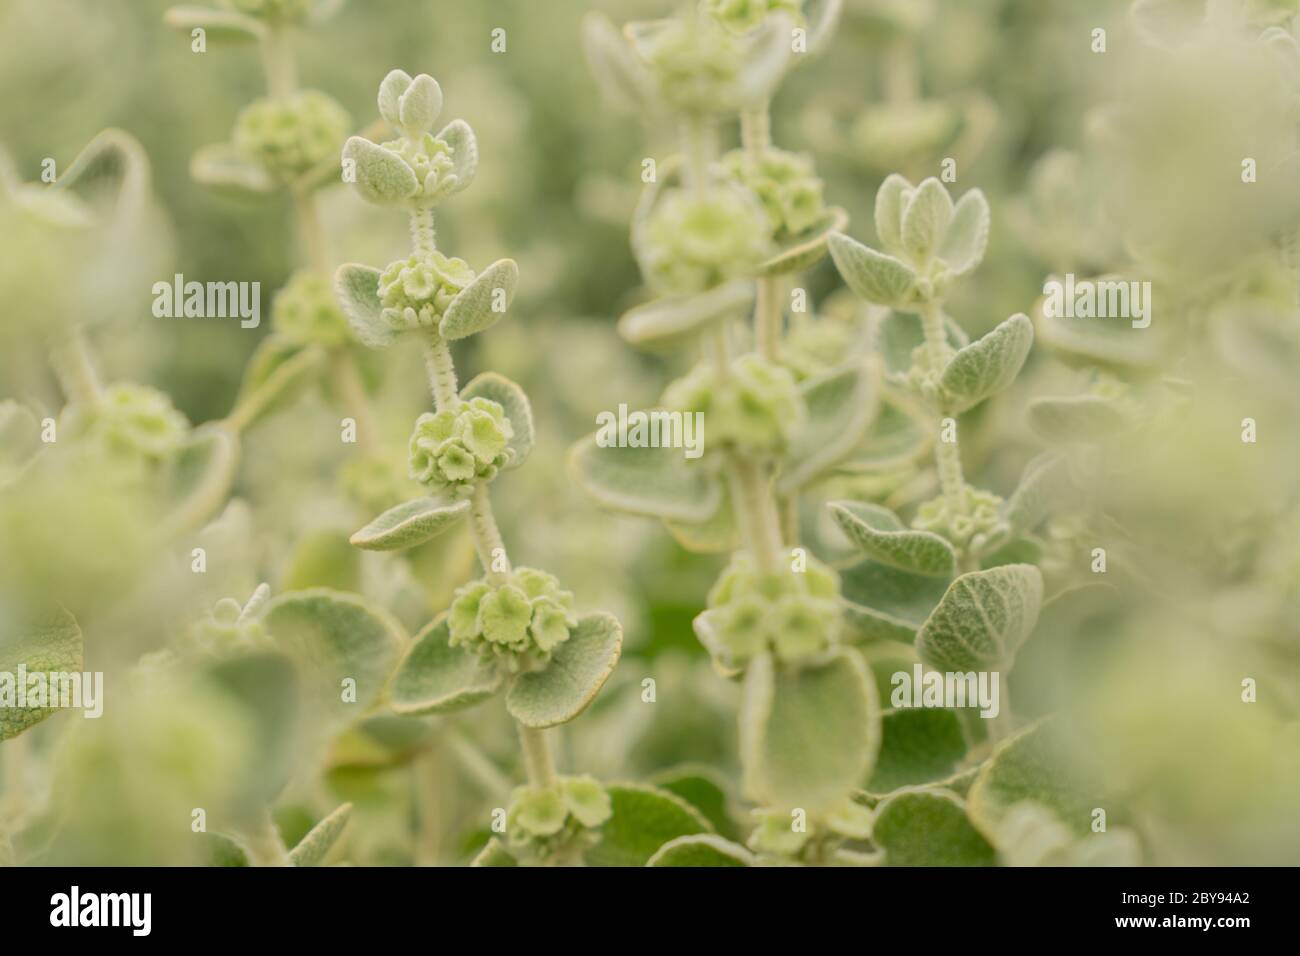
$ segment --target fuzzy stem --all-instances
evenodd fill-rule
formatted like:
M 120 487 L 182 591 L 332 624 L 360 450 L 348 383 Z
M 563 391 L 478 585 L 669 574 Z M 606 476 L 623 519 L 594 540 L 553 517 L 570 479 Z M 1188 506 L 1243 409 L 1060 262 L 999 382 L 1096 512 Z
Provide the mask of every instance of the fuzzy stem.
M 277 99 L 286 97 L 292 94 L 296 87 L 297 81 L 296 61 L 293 53 L 289 28 L 279 24 L 270 26 L 261 47 L 264 71 L 270 96 Z
M 426 367 L 436 410 L 456 410 L 461 405 L 455 368 L 448 343 L 434 330 L 427 335 L 425 351 Z
M 767 572 L 774 571 L 779 567 L 782 549 L 782 537 L 776 503 L 769 483 L 757 461 L 743 453 L 734 451 L 728 455 L 728 475 L 736 517 L 747 546 L 760 570 Z
M 359 446 L 365 453 L 375 453 L 379 447 L 378 433 L 367 396 L 356 365 L 352 357 L 347 351 L 340 349 L 330 353 L 330 359 L 332 380 L 339 393 L 339 404 L 345 412 L 349 412 L 356 422 Z
M 436 250 L 436 239 L 433 212 L 431 208 L 425 208 L 412 211 L 410 215 L 410 232 L 413 249 L 417 255 L 426 256 Z
M 780 515 L 781 531 L 783 542 L 786 548 L 794 548 L 800 546 L 799 500 L 797 492 L 786 495 L 778 496 L 777 503 Z
M 486 483 L 478 483 L 471 499 L 470 524 L 476 552 L 490 582 L 497 585 L 504 583 L 511 570 L 508 556 L 492 509 Z M 505 566 L 497 569 L 498 564 Z
M 936 467 L 950 525 L 953 518 L 965 512 L 965 482 L 962 469 L 958 437 L 954 430 L 953 442 L 944 441 L 942 435 L 938 436 L 935 446 Z M 921 318 L 925 339 L 926 352 L 932 372 L 937 375 L 947 363 L 950 350 L 948 345 L 941 306 L 936 300 L 929 300 L 921 308 Z M 940 409 L 940 418 L 947 417 L 947 409 Z
M 319 275 L 328 279 L 332 271 L 330 258 L 325 234 L 320 221 L 318 205 L 314 194 L 304 189 L 294 189 L 293 200 L 299 239 L 311 268 Z
M 716 129 L 709 119 L 693 113 L 683 120 L 681 129 L 682 145 L 685 162 L 684 174 L 687 185 L 697 194 L 703 191 L 708 181 L 709 167 L 716 155 L 717 148 Z
M 535 787 L 548 788 L 554 785 L 556 774 L 549 740 L 545 730 L 530 728 L 519 723 L 518 730 L 524 756 L 524 760 L 529 784 Z
M 244 834 L 250 861 L 255 867 L 289 867 L 294 866 L 282 838 L 268 810 L 264 810 L 255 830 Z
M 50 361 L 57 380 L 68 402 L 88 406 L 96 406 L 102 395 L 102 387 L 91 356 L 87 342 L 81 329 L 77 327 L 71 330 L 63 340 L 53 346 L 50 351 Z
M 242 398 L 225 419 L 226 426 L 236 433 L 241 433 L 305 371 L 322 362 L 326 352 L 318 345 L 311 345 L 299 352 L 280 366 L 256 389 Z
M 884 76 L 885 98 L 890 104 L 905 104 L 915 101 L 919 94 L 919 81 L 916 65 L 916 52 L 912 43 L 906 40 L 899 40 L 891 44 L 885 53 L 884 62 Z
M 766 101 L 758 109 L 740 113 L 740 130 L 742 147 L 752 156 L 759 156 L 771 146 L 771 133 L 770 104 Z
M 783 318 L 782 301 L 782 279 L 778 276 L 770 276 L 757 279 L 757 294 L 754 318 L 755 338 L 760 354 L 770 361 L 777 361 L 779 357 Z

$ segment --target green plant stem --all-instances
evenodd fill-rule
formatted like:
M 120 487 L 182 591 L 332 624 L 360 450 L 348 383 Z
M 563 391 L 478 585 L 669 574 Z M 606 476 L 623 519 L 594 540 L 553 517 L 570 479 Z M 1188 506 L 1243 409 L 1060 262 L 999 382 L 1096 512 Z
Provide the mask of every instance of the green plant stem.
M 498 585 L 504 583 L 510 571 L 510 563 L 491 505 L 486 483 L 480 482 L 475 488 L 471 501 L 470 524 L 476 551 L 489 581 Z
M 742 536 L 758 567 L 765 572 L 775 571 L 779 566 L 782 549 L 781 527 L 775 500 L 768 480 L 758 462 L 744 453 L 732 450 L 727 455 L 727 473 L 735 512 Z
M 426 339 L 425 358 L 430 387 L 436 410 L 456 410 L 461 405 L 455 368 L 448 343 L 435 331 L 430 331 Z
M 293 198 L 298 235 L 307 261 L 317 274 L 328 280 L 332 271 L 326 238 L 320 221 L 318 204 L 315 195 L 310 190 L 294 188 Z
M 884 78 L 885 98 L 889 103 L 897 105 L 914 102 L 919 94 L 919 80 L 917 70 L 915 49 L 911 41 L 903 39 L 893 42 L 884 53 Z
M 528 780 L 531 786 L 549 788 L 555 784 L 556 774 L 547 731 L 528 727 L 519 723 L 518 728 Z
M 270 26 L 261 45 L 263 64 L 269 94 L 275 98 L 284 98 L 292 94 L 297 84 L 296 61 L 293 52 L 289 27 L 279 24 L 275 24 Z
M 954 429 L 954 440 L 950 442 L 944 441 L 942 434 L 937 437 L 935 447 L 936 468 L 950 523 L 953 517 L 965 513 L 965 483 L 961 462 L 958 436 Z M 921 315 L 926 351 L 932 371 L 937 375 L 948 362 L 949 350 L 940 303 L 931 299 L 922 306 Z M 940 409 L 940 419 L 949 417 L 946 409 Z
M 61 388 L 69 402 L 86 406 L 94 406 L 101 400 L 102 388 L 83 331 L 76 326 L 63 339 L 50 348 L 50 360 L 53 370 Z
M 268 808 L 262 812 L 255 829 L 244 834 L 246 846 L 251 864 L 260 867 L 293 867 L 288 851 Z
M 745 111 L 740 114 L 740 129 L 742 146 L 752 156 L 761 156 L 771 145 L 770 103 L 764 102 L 759 108 L 751 111 Z
M 425 256 L 433 252 L 436 248 L 436 237 L 434 225 L 434 218 L 432 209 L 427 208 L 413 211 L 410 216 L 410 230 L 413 249 L 417 255 Z
M 755 339 L 759 353 L 771 362 L 779 359 L 783 317 L 782 302 L 782 279 L 778 275 L 758 278 L 754 319 Z
M 331 351 L 329 355 L 332 381 L 338 393 L 338 401 L 343 410 L 349 412 L 357 424 L 358 443 L 363 452 L 370 454 L 377 452 L 380 446 L 377 428 L 358 368 L 352 356 L 346 349 L 341 348 Z
M 709 177 L 709 167 L 717 153 L 717 131 L 711 120 L 704 116 L 693 114 L 684 118 L 682 122 L 682 148 L 685 161 L 684 174 L 687 186 L 698 195 L 707 185 Z
M 797 493 L 786 495 L 778 496 L 778 507 L 780 514 L 782 540 L 786 548 L 793 548 L 800 545 L 799 500 Z

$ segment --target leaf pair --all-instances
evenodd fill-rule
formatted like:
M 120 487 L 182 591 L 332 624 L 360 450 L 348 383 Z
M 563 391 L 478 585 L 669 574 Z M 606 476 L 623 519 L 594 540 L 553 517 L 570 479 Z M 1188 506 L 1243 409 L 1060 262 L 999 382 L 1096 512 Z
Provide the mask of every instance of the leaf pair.
M 514 296 L 518 282 L 518 267 L 514 260 L 502 259 L 491 264 L 454 298 L 438 324 L 437 334 L 450 342 L 486 330 L 503 318 Z M 382 316 L 383 308 L 379 295 L 380 270 L 360 264 L 344 264 L 335 274 L 335 292 L 352 328 L 361 341 L 372 348 L 383 348 L 392 344 L 398 333 Z
M 622 650 L 622 630 L 615 617 L 597 612 L 580 618 L 569 638 L 558 646 L 543 668 L 510 677 L 493 663 L 484 662 L 464 647 L 452 647 L 445 614 L 439 617 L 418 634 L 393 677 L 390 695 L 393 712 L 406 716 L 456 712 L 474 706 L 506 687 L 506 709 L 524 726 L 541 729 L 571 721 L 591 703 L 612 672 Z
M 354 534 L 350 540 L 353 545 L 364 550 L 379 551 L 404 550 L 422 544 L 454 527 L 471 510 L 468 499 L 450 500 L 425 496 L 402 503 L 386 511 Z M 533 447 L 535 435 L 530 402 L 521 387 L 495 372 L 484 372 L 462 388 L 461 397 L 466 401 L 476 397 L 486 398 L 501 405 L 514 431 L 508 445 L 514 454 L 505 470 L 517 468 L 526 460 Z

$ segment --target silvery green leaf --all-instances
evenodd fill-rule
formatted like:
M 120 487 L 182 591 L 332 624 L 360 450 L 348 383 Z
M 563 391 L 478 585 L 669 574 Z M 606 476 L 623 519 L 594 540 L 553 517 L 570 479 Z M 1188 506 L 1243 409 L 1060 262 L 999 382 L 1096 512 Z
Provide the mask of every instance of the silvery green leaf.
M 686 764 L 663 771 L 654 776 L 650 782 L 657 787 L 675 794 L 697 809 L 708 821 L 717 833 L 730 840 L 740 840 L 740 828 L 732 817 L 730 787 L 726 776 L 709 765 Z
M 917 276 L 910 267 L 900 260 L 872 249 L 841 233 L 833 233 L 829 238 L 829 248 L 833 261 L 844 280 L 857 295 L 869 302 L 893 308 L 905 306 L 910 300 L 915 290 Z
M 289 658 L 279 652 L 257 652 L 216 660 L 205 669 L 205 675 L 233 699 L 243 706 L 254 726 L 252 761 L 247 768 L 245 806 L 242 811 L 250 815 L 259 812 L 277 798 L 293 772 L 297 758 L 299 689 L 297 675 Z
M 1016 314 L 976 341 L 957 352 L 949 361 L 940 378 L 940 386 L 948 402 L 947 411 L 959 414 L 1009 386 L 1016 378 L 1027 357 L 1033 341 L 1033 325 L 1025 314 Z
M 519 864 L 509 853 L 499 839 L 493 836 L 471 863 L 471 867 L 515 867 Z
M 755 296 L 755 283 L 748 279 L 737 279 L 699 294 L 662 297 L 632 308 L 621 316 L 618 323 L 618 331 L 625 340 L 636 346 L 672 347 L 689 340 L 717 320 L 746 311 L 751 307 Z
M 224 504 L 234 480 L 239 454 L 240 441 L 233 430 L 220 423 L 210 423 L 193 430 L 167 464 L 164 495 L 167 511 L 162 523 L 163 534 L 169 537 L 197 529 L 207 523 Z
M 940 577 L 909 572 L 868 559 L 840 572 L 842 591 L 845 601 L 845 619 L 851 630 L 864 639 L 890 639 L 910 642 L 944 594 L 949 581 Z
M 800 389 L 807 412 L 807 419 L 791 440 L 777 483 L 778 493 L 789 494 L 823 476 L 851 454 L 875 416 L 878 405 L 878 396 L 868 369 L 864 366 L 850 367 L 801 382 Z
M 718 506 L 711 517 L 701 522 L 690 522 L 667 520 L 665 525 L 674 538 L 683 548 L 694 553 L 714 554 L 735 551 L 740 545 L 740 533 L 736 522 L 729 489 L 723 484 Z
M 210 847 L 210 853 L 207 862 L 207 866 L 222 868 L 245 868 L 251 866 L 247 851 L 243 845 L 236 839 L 226 834 L 213 832 L 209 832 L 206 837 Z M 3 855 L 0 852 L 0 866 L 4 866 Z
M 885 712 L 882 722 L 882 739 L 880 752 L 875 769 L 866 789 L 873 794 L 885 794 L 900 788 L 942 781 L 952 775 L 966 755 L 967 747 L 956 713 L 950 709 L 930 707 L 907 707 Z
M 807 22 L 808 52 L 819 54 L 834 34 L 842 12 L 842 0 L 808 0 L 804 5 L 804 16 Z
M 454 195 L 464 190 L 473 182 L 478 168 L 479 158 L 477 139 L 471 127 L 465 121 L 457 119 L 450 122 L 437 134 L 436 138 L 451 148 L 455 181 L 454 187 L 447 192 L 447 196 Z
M 592 702 L 616 666 L 622 649 L 622 627 L 613 616 L 602 612 L 581 617 L 567 639 L 556 648 L 550 660 L 542 669 L 521 674 L 514 679 L 507 693 L 506 704 L 511 715 L 524 726 L 539 729 L 558 725 L 574 719 Z
M 289 853 L 290 860 L 295 867 L 313 867 L 321 865 L 344 831 L 351 817 L 353 808 L 351 803 L 344 803 L 316 824 Z
M 69 191 L 98 211 L 102 218 L 121 220 L 142 214 L 149 201 L 150 189 L 150 165 L 147 152 L 136 138 L 120 129 L 110 128 L 100 131 L 73 160 L 55 182 L 53 190 Z
M 1004 518 L 1014 533 L 1021 533 L 1033 530 L 1050 512 L 1052 506 L 1069 486 L 1068 473 L 1065 460 L 1056 454 L 1048 452 L 1042 454 L 1031 460 L 1025 468 L 1017 488 L 1005 505 Z
M 973 189 L 966 192 L 954 207 L 950 224 L 937 251 L 937 255 L 948 267 L 952 275 L 958 277 L 966 275 L 973 271 L 983 259 L 987 245 L 990 226 L 990 213 L 988 203 L 981 190 Z
M 805 270 L 816 264 L 827 253 L 827 244 L 831 234 L 841 232 L 848 224 L 848 213 L 840 207 L 829 207 L 817 222 L 798 235 L 782 243 L 779 251 L 759 265 L 756 274 L 761 277 L 781 275 Z
M 821 663 L 777 667 L 769 653 L 753 660 L 745 674 L 740 719 L 740 742 L 746 796 L 766 807 L 785 809 L 802 808 L 811 814 L 831 807 L 859 787 L 874 765 L 880 737 L 880 711 L 875 687 L 859 654 L 849 648 L 838 648 Z
M 614 784 L 606 788 L 612 805 L 612 815 L 602 828 L 600 842 L 586 853 L 587 865 L 602 867 L 629 866 L 638 867 L 646 865 L 664 844 L 678 837 L 710 833 L 710 826 L 694 807 L 672 793 L 642 784 Z
M 508 446 L 515 454 L 503 470 L 509 470 L 521 466 L 532 451 L 535 438 L 534 425 L 531 407 L 528 397 L 521 387 L 504 376 L 494 372 L 484 372 L 474 378 L 461 390 L 461 397 L 466 401 L 478 397 L 486 398 L 501 405 L 511 425 L 513 433 Z
M 355 723 L 380 701 L 385 684 L 407 640 L 402 628 L 387 612 L 369 605 L 363 598 L 323 588 L 281 594 L 267 604 L 262 624 L 277 646 L 289 653 L 300 667 L 302 690 L 312 705 L 312 726 L 324 733 Z
M 924 347 L 924 331 L 918 315 L 904 312 L 889 311 L 882 315 L 873 317 L 871 324 L 872 343 L 883 358 L 887 375 L 892 381 L 905 376 L 914 365 L 913 356 L 916 349 Z M 954 353 L 970 344 L 969 338 L 957 323 L 945 314 L 944 319 L 947 343 Z
M 744 847 L 718 836 L 709 834 L 697 834 L 674 838 L 659 848 L 646 864 L 650 867 L 743 867 L 755 865 L 756 857 Z
M 1041 605 L 1043 584 L 1040 571 L 1032 565 L 1012 564 L 964 574 L 955 580 L 917 634 L 916 645 L 923 662 L 935 670 L 955 672 L 986 670 L 1007 671 L 1013 662 L 1017 651 L 1036 623 Z
M 459 711 L 473 706 L 497 693 L 503 684 L 503 674 L 466 648 L 450 646 L 446 615 L 441 615 L 417 634 L 393 677 L 390 689 L 390 705 L 395 713 L 406 716 L 418 716 Z
M 350 543 L 357 548 L 373 551 L 397 551 L 417 546 L 448 530 L 460 521 L 469 511 L 470 503 L 467 499 L 448 501 L 425 496 L 398 505 L 387 510 L 350 537 Z
M 578 442 L 570 451 L 568 459 L 569 471 L 575 481 L 601 505 L 615 510 L 686 523 L 702 523 L 710 521 L 716 514 L 721 501 L 722 486 L 716 477 L 699 463 L 686 460 L 681 449 L 669 448 L 600 447 L 592 434 Z
M 188 34 L 197 27 L 203 29 L 209 39 L 231 42 L 243 42 L 264 39 L 268 31 L 261 21 L 232 10 L 223 10 L 210 7 L 185 5 L 170 8 L 164 12 L 164 24 Z
M 334 289 L 337 298 L 349 322 L 350 326 L 361 342 L 372 348 L 381 348 L 392 344 L 396 337 L 396 331 L 382 318 L 382 306 L 378 293 L 380 270 L 358 264 L 343 264 L 335 273 Z
M 446 340 L 453 341 L 484 331 L 503 318 L 514 296 L 519 276 L 518 266 L 513 259 L 501 259 L 490 265 L 453 299 L 439 325 L 439 333 Z
M 934 533 L 906 528 L 891 510 L 874 504 L 844 501 L 831 503 L 829 507 L 837 523 L 854 544 L 870 558 L 899 569 L 925 575 L 935 575 L 950 578 L 956 571 L 956 554 L 947 540 Z
M 840 471 L 856 473 L 884 471 L 914 462 L 927 453 L 932 444 L 934 429 L 918 415 L 885 396 L 881 402 L 880 411 L 851 455 L 837 466 Z
M 230 144 L 220 143 L 201 147 L 193 154 L 190 164 L 191 177 L 197 182 L 235 196 L 244 197 L 261 197 L 275 191 L 276 183 L 264 167 L 249 161 Z
M 1031 400 L 1027 408 L 1027 421 L 1031 430 L 1044 441 L 1053 445 L 1086 444 L 1101 442 L 1121 434 L 1129 423 L 1126 416 L 1115 402 L 1102 396 L 1090 395 L 1042 397 Z
M 15 621 L 7 618 L 5 628 L 0 631 L 0 673 L 17 682 L 18 667 L 23 666 L 28 674 L 52 672 L 81 673 L 83 666 L 83 638 L 79 625 L 71 613 L 60 608 L 30 616 L 27 620 Z M 0 708 L 0 741 L 9 740 L 57 712 L 52 708 L 5 706 Z
M 385 121 L 395 129 L 399 129 L 401 124 L 400 113 L 400 102 L 402 94 L 409 88 L 412 82 L 412 77 L 404 71 L 399 69 L 394 69 L 387 74 L 380 85 L 378 95 L 378 110 Z
M 324 351 L 318 347 L 304 348 L 273 333 L 261 341 L 248 361 L 230 419 L 238 419 L 240 429 L 244 430 L 273 413 L 289 407 L 316 375 L 324 358 Z
M 999 745 L 978 775 L 968 796 L 968 813 L 973 824 L 990 840 L 997 842 L 1003 825 L 1013 808 L 1024 803 L 1035 803 L 1045 808 L 1077 838 L 1091 834 L 1092 808 L 1105 805 L 1098 787 L 1083 780 L 1069 759 L 1068 744 L 1058 725 L 1049 717 L 1029 727 Z
M 393 204 L 403 202 L 419 192 L 420 184 L 414 171 L 399 154 L 359 136 L 352 136 L 345 143 L 342 154 L 344 162 L 351 160 L 355 168 L 355 186 L 363 198 L 375 204 Z
M 426 74 L 420 74 L 414 78 L 398 99 L 398 121 L 403 131 L 409 136 L 414 136 L 431 130 L 443 108 L 443 93 L 435 79 Z
M 886 852 L 885 864 L 891 866 L 996 866 L 997 854 L 993 847 L 972 825 L 967 816 L 965 804 L 955 793 L 939 788 L 901 791 L 883 800 L 876 809 L 871 840 Z
M 889 251 L 901 254 L 903 250 L 902 235 L 902 212 L 916 188 L 902 175 L 895 173 L 888 175 L 879 188 L 875 198 L 874 219 L 878 237 L 883 247 Z
M 582 26 L 583 48 L 589 68 L 603 93 L 620 106 L 631 109 L 639 108 L 646 104 L 651 82 L 644 65 L 636 59 L 626 39 L 605 15 L 590 11 L 583 17 Z
M 935 178 L 929 177 L 920 184 L 904 205 L 901 223 L 901 240 L 903 248 L 917 261 L 925 261 L 936 251 L 946 234 L 953 217 L 954 207 L 946 188 Z

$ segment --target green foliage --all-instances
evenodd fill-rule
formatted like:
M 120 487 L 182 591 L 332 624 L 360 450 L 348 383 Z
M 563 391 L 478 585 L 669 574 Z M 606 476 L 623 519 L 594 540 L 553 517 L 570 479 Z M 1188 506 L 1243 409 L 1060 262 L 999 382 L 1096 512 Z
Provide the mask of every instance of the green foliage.
M 669 792 L 641 784 L 614 784 L 607 788 L 612 814 L 604 825 L 600 842 L 586 853 L 586 863 L 595 866 L 645 866 L 667 844 L 676 838 L 711 833 L 707 821 L 689 804 Z
M 901 791 L 882 801 L 875 809 L 872 836 L 873 841 L 884 850 L 886 866 L 991 866 L 997 861 L 994 849 L 968 821 L 962 799 L 947 789 Z
M 1020 646 L 1032 631 L 1037 620 L 1042 599 L 1042 578 L 1038 569 L 1030 565 L 1006 565 L 962 575 L 953 582 L 917 634 L 917 648 L 924 663 L 938 670 L 957 672 L 976 670 L 1008 671 Z
M 344 803 L 313 827 L 311 831 L 290 851 L 289 857 L 293 865 L 299 867 L 309 867 L 322 865 L 328 854 L 341 837 L 352 815 L 352 805 Z
M 29 621 L 12 623 L 0 646 L 0 687 L 4 700 L 0 707 L 0 741 L 14 737 L 55 713 L 55 707 L 34 705 L 40 701 L 27 700 L 25 707 L 18 707 L 19 681 L 28 674 L 80 673 L 82 669 L 83 643 L 81 629 L 70 613 L 60 608 Z M 23 687 L 20 693 L 26 701 L 27 687 Z M 48 685 L 48 675 L 42 678 Z
M 549 663 L 541 669 L 521 673 L 511 682 L 506 698 L 507 710 L 524 727 L 543 729 L 571 721 L 590 705 L 613 671 L 622 650 L 622 630 L 616 619 L 607 614 L 598 613 L 579 618 L 569 636 L 552 654 Z

